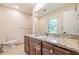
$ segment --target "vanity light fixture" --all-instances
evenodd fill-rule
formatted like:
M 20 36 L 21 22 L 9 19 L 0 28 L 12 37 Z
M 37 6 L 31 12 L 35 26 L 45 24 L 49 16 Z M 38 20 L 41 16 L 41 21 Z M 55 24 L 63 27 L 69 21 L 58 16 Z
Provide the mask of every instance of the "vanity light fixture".
M 35 17 L 36 16 L 39 14 L 35 13 Z
M 18 7 L 19 6 L 15 6 L 16 10 Z

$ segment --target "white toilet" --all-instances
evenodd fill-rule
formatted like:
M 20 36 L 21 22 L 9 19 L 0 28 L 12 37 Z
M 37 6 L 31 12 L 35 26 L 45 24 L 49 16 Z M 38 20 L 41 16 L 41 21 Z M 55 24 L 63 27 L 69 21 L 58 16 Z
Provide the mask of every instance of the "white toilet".
M 11 48 L 15 49 L 16 48 L 16 44 L 17 40 L 10 40 L 12 41 L 7 41 L 7 43 Z
M 6 35 L 0 35 L 0 44 L 2 44 L 3 45 L 3 49 L 2 47 L 3 51 L 9 51 L 11 49 L 16 49 L 16 46 L 17 40 L 15 40 L 15 38 L 11 36 L 7 36 L 6 38 Z

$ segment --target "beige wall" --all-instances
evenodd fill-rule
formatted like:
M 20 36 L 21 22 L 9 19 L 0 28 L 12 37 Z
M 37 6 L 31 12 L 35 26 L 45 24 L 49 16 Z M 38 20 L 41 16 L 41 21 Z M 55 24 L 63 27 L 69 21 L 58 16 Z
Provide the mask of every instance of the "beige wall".
M 0 35 L 8 36 L 7 37 L 8 40 L 14 39 L 13 40 L 15 39 L 19 41 L 19 42 L 23 41 L 24 37 L 24 34 L 27 33 L 31 33 L 32 31 L 32 16 L 25 13 L 20 12 L 6 7 L 0 6 Z
M 37 25 L 39 25 L 36 29 L 36 30 L 40 30 L 36 32 L 42 33 L 46 33 L 48 30 L 46 29 L 48 29 L 47 25 L 48 27 L 47 22 L 48 20 L 52 18 L 57 18 L 58 20 L 57 31 L 61 33 L 63 30 L 63 19 L 64 13 L 65 11 L 74 10 L 75 6 L 75 4 L 69 4 L 65 6 L 47 15 L 42 17 L 39 19 L 38 20 L 39 24 Z

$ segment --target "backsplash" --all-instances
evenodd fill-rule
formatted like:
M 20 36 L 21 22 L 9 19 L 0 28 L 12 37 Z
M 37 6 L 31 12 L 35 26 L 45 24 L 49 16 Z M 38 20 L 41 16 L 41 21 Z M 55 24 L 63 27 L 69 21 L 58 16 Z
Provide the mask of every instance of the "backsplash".
M 52 36 L 59 37 L 64 37 L 74 39 L 79 39 L 79 35 L 77 35 L 65 34 L 59 33 L 61 34 L 55 33 L 48 33 L 48 36 Z

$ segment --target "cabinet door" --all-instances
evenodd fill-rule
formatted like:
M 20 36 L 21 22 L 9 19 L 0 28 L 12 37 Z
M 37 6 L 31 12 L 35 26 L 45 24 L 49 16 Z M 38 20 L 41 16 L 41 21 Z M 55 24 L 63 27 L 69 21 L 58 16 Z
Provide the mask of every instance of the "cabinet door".
M 51 45 L 47 43 L 43 42 L 42 45 L 42 54 L 45 55 L 49 55 L 47 54 L 52 55 L 54 54 L 53 51 L 54 50 L 52 45 Z
M 39 43 L 40 41 L 38 40 L 34 40 L 36 39 L 31 38 L 29 42 L 30 48 L 30 54 L 33 55 L 41 55 L 41 45 Z M 37 42 L 38 42 L 38 43 L 37 43 Z
M 52 53 L 50 53 L 47 49 L 43 48 L 42 51 L 42 55 L 52 55 Z
M 38 45 L 34 43 L 35 53 L 37 55 L 41 55 L 41 47 Z
M 25 53 L 29 54 L 29 37 L 25 36 L 24 39 L 24 49 Z
M 54 47 L 54 54 L 57 55 L 71 55 L 71 51 L 64 49 L 63 49 L 59 47 Z
M 36 53 L 36 49 L 35 51 L 34 45 L 32 41 L 29 42 L 30 50 L 30 55 L 35 55 Z

